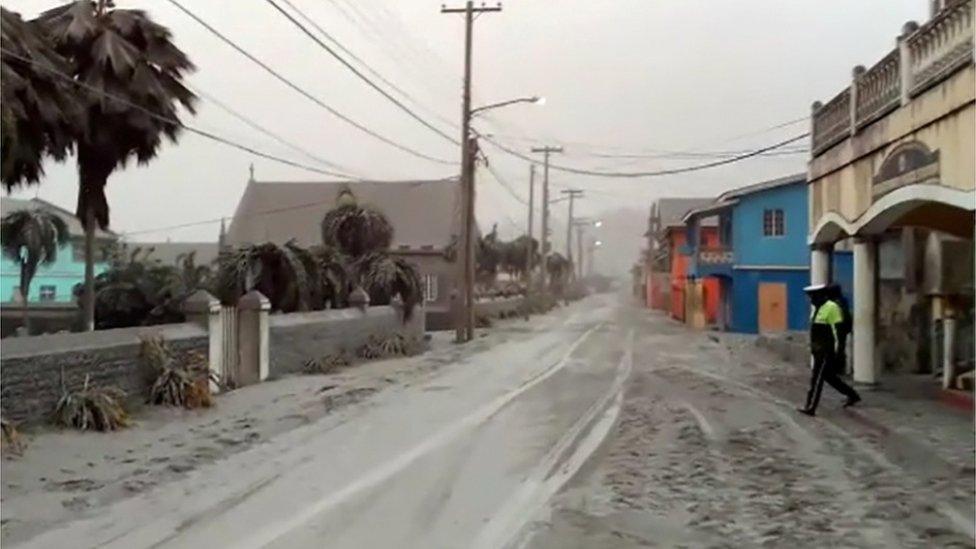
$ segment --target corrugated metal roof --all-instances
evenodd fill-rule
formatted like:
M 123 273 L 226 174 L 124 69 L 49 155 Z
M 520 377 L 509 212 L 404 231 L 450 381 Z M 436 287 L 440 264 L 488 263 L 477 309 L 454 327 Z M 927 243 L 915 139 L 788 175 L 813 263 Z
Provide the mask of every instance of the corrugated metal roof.
M 369 204 L 379 209 L 387 216 L 394 228 L 393 248 L 407 247 L 417 249 L 427 247 L 444 248 L 460 233 L 460 185 L 457 179 L 440 180 L 384 182 L 367 181 L 345 182 L 265 182 L 249 181 L 240 201 L 227 233 L 227 243 L 231 245 L 246 243 L 272 242 L 283 243 L 294 238 L 299 244 L 307 246 L 321 243 L 320 223 L 325 213 L 335 206 L 337 195 L 344 189 L 350 189 L 360 203 Z
M 4 216 L 12 212 L 27 209 L 41 209 L 52 211 L 64 220 L 68 228 L 70 235 L 74 237 L 84 237 L 84 229 L 79 219 L 71 212 L 44 200 L 39 198 L 25 199 L 21 199 L 6 197 L 0 197 L 0 217 Z M 118 238 L 117 234 L 111 231 L 104 231 L 99 228 L 96 232 L 96 238 L 106 240 L 113 240 Z
M 714 200 L 713 198 L 662 198 L 657 201 L 657 209 L 660 219 L 662 228 L 675 227 L 684 227 L 683 219 L 688 212 L 694 209 L 712 204 Z
M 727 191 L 718 197 L 718 201 L 725 201 L 735 199 L 750 194 L 773 189 L 778 187 L 802 183 L 806 183 L 806 173 L 798 173 L 741 187 Z

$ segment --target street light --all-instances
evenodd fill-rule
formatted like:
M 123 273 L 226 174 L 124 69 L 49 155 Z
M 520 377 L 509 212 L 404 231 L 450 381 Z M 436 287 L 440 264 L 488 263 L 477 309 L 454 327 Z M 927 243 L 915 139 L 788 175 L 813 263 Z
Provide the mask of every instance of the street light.
M 474 235 L 475 188 L 474 181 L 474 156 L 477 150 L 476 138 L 477 132 L 471 130 L 471 120 L 475 115 L 494 109 L 518 103 L 542 104 L 544 100 L 538 96 L 518 98 L 472 109 L 470 105 L 470 75 L 471 43 L 470 38 L 472 2 L 468 0 L 466 9 L 468 34 L 467 39 L 465 69 L 465 85 L 462 102 L 461 182 L 463 207 L 462 212 L 462 251 L 460 264 L 463 283 L 463 296 L 459 296 L 462 315 L 457 319 L 456 334 L 457 342 L 470 341 L 474 336 L 475 315 L 474 310 L 475 250 Z M 501 11 L 497 8 L 482 8 L 486 11 Z
M 598 240 L 594 242 L 594 246 L 597 247 L 602 247 L 603 243 L 602 241 Z
M 530 103 L 538 105 L 544 105 L 546 101 L 544 97 L 538 96 L 533 96 L 529 97 L 524 97 L 505 101 L 487 105 L 473 109 L 470 113 L 472 117 L 480 113 L 497 108 L 519 103 Z
M 598 228 L 602 227 L 603 223 L 601 220 L 598 220 L 593 223 L 593 224 L 594 227 Z

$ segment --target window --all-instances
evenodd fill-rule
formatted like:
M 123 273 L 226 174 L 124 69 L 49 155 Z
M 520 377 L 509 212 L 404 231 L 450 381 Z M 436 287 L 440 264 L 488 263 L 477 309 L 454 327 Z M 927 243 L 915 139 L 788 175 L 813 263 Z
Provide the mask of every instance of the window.
M 782 209 L 764 209 L 763 226 L 763 235 L 768 237 L 772 236 L 773 237 L 785 235 L 785 217 Z
M 438 296 L 438 279 L 436 274 L 425 274 L 423 278 L 423 294 L 425 302 L 433 302 L 437 300 Z
M 56 297 L 56 286 L 50 285 L 41 285 L 39 288 L 39 301 L 46 302 L 55 301 Z

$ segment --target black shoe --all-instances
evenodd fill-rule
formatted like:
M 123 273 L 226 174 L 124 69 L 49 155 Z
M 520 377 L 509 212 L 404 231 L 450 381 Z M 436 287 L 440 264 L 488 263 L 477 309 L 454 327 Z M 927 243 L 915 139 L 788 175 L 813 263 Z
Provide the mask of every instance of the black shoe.
M 843 405 L 844 408 L 847 408 L 853 406 L 859 402 L 861 401 L 861 397 L 858 395 L 853 395 L 855 396 L 848 397 L 844 404 Z
M 796 410 L 801 413 L 812 417 L 815 416 L 815 410 L 810 409 L 806 408 L 799 408 Z

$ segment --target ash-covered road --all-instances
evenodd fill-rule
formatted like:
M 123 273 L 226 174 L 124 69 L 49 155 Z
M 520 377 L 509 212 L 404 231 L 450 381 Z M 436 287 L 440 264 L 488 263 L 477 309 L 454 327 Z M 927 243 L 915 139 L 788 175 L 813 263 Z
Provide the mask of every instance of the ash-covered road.
M 192 472 L 188 476 L 91 512 L 88 516 L 13 545 L 28 547 L 502 548 L 749 547 L 972 547 L 973 473 L 924 450 L 899 462 L 872 433 L 851 428 L 834 395 L 825 395 L 820 418 L 808 418 L 792 411 L 802 394 L 805 373 L 770 361 L 750 345 L 691 331 L 613 296 L 596 296 L 529 323 L 509 323 L 484 340 L 424 360 L 446 361 L 435 373 L 380 391 L 349 413 L 328 416 Z M 966 429 L 964 422 L 939 417 L 938 426 Z M 864 413 L 870 413 L 873 397 L 869 392 Z

